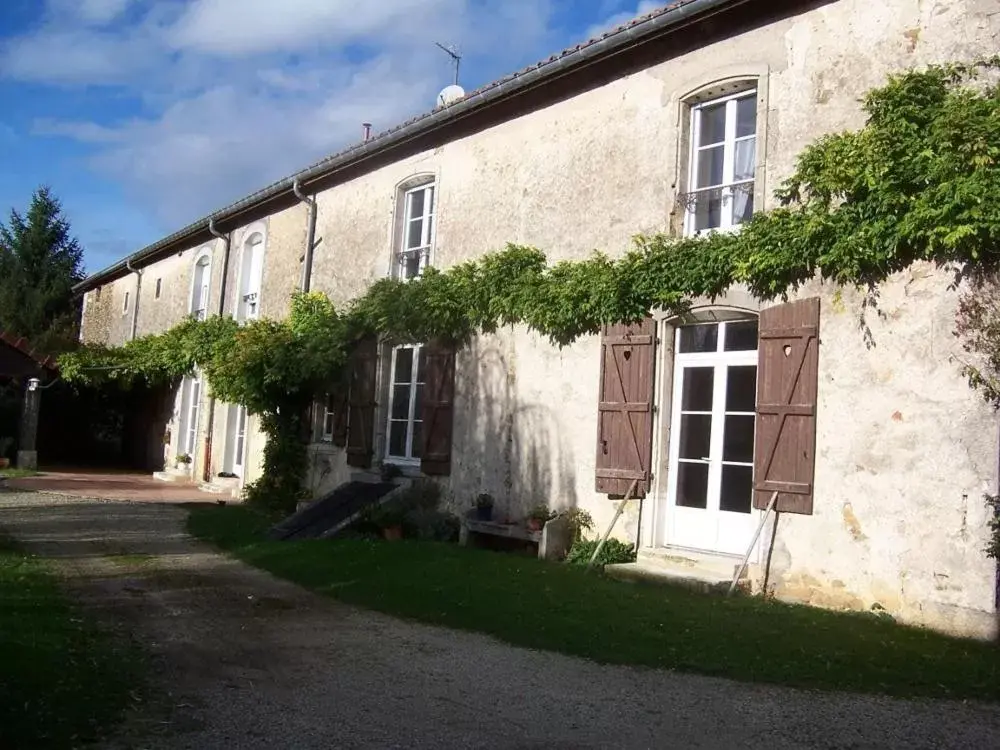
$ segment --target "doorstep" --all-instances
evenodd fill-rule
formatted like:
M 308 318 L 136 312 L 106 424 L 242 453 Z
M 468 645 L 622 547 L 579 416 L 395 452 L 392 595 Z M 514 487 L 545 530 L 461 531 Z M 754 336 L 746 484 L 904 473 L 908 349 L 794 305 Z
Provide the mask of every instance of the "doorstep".
M 241 490 L 239 477 L 214 477 L 211 482 L 204 482 L 199 485 L 199 489 L 203 492 L 220 495 L 227 495 L 232 498 L 239 499 Z
M 162 471 L 153 472 L 153 478 L 159 481 L 168 482 L 191 482 L 191 474 L 189 470 L 185 469 L 172 468 L 168 468 Z
M 634 563 L 605 565 L 605 573 L 618 580 L 679 586 L 701 592 L 727 592 L 741 560 L 731 556 L 665 548 L 640 550 Z M 749 582 L 745 570 L 740 581 L 739 588 L 745 589 Z

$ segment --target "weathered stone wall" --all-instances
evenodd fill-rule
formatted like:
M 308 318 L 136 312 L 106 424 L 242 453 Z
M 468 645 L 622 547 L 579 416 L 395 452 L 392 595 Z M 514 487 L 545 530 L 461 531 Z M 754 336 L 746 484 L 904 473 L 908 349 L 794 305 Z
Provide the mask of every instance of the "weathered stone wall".
M 483 131 L 359 176 L 319 194 L 313 285 L 342 305 L 390 271 L 399 186 L 417 175 L 433 176 L 437 183 L 434 265 L 446 267 L 513 242 L 539 246 L 554 259 L 586 257 L 595 247 L 619 255 L 636 232 L 677 229 L 687 156 L 685 99 L 694 91 L 743 76 L 759 80 L 757 206 L 768 207 L 770 192 L 792 171 L 798 151 L 821 134 L 864 124 L 859 99 L 894 70 L 995 52 L 1000 29 L 998 6 L 987 0 L 887 0 L 841 0 L 740 33 Z M 904 619 L 981 633 L 993 618 L 995 570 L 982 554 L 985 516 L 980 494 L 997 486 L 997 420 L 970 392 L 949 357 L 956 296 L 945 274 L 918 267 L 886 284 L 881 302 L 887 318 L 870 320 L 877 347 L 867 350 L 857 325 L 858 303 L 855 293 L 813 286 L 799 293 L 823 296 L 816 514 L 809 517 L 780 517 L 767 584 L 777 595 L 824 605 L 868 608 L 876 603 Z M 479 490 L 496 495 L 498 514 L 518 517 L 537 502 L 586 507 L 603 528 L 613 513 L 611 502 L 593 492 L 599 352 L 597 339 L 589 336 L 562 350 L 519 328 L 480 338 L 458 356 L 453 471 L 447 485 L 455 508 L 466 507 Z M 281 316 L 301 271 L 308 212 L 301 205 L 267 218 L 263 312 Z M 86 312 L 88 340 L 120 340 L 120 292 L 135 279 L 114 282 L 112 295 Z M 318 491 L 348 476 L 341 451 L 317 445 L 310 482 Z M 642 543 L 654 543 L 649 520 L 665 499 L 667 477 L 661 472 L 642 510 Z M 639 506 L 634 502 L 618 532 L 639 539 Z M 236 295 L 241 230 L 235 232 L 228 290 Z M 262 440 L 254 431 L 249 466 L 258 467 Z M 140 330 L 156 329 L 141 319 Z

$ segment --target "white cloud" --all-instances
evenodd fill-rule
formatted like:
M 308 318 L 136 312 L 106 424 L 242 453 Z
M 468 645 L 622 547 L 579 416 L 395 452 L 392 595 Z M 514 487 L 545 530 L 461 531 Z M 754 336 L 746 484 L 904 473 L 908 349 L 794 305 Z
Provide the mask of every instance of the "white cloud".
M 596 38 L 609 31 L 630 21 L 639 16 L 648 14 L 662 7 L 666 4 L 663 0 L 641 0 L 635 10 L 628 10 L 616 13 L 599 23 L 591 26 L 586 32 L 587 38 Z
M 132 2 L 132 0 L 78 0 L 75 4 L 77 15 L 83 20 L 90 23 L 100 25 L 109 23 L 121 15 Z
M 274 0 L 194 0 L 170 30 L 169 39 L 175 47 L 220 55 L 244 55 L 278 51 L 295 51 L 318 42 L 329 47 L 343 42 L 371 38 L 377 40 L 411 35 L 417 29 L 427 29 L 430 21 L 459 15 L 465 4 L 460 0 L 371 0 L 359 3 L 354 0 L 282 0 L 279 10 Z
M 123 187 L 130 198 L 147 207 L 165 229 L 176 228 L 360 139 L 362 122 L 373 122 L 376 133 L 432 106 L 436 92 L 450 80 L 449 60 L 432 42 L 458 43 L 467 56 L 463 70 L 487 62 L 496 74 L 506 73 L 549 51 L 550 0 L 287 0 L 190 0 L 185 4 L 89 0 L 91 18 L 109 19 L 103 27 L 81 28 L 53 15 L 37 30 L 0 48 L 0 76 L 69 86 L 106 84 L 143 106 L 130 117 L 111 121 L 97 114 L 89 121 L 36 120 L 34 135 L 74 139 L 92 149 L 91 166 Z M 51 9 L 70 0 L 49 0 Z

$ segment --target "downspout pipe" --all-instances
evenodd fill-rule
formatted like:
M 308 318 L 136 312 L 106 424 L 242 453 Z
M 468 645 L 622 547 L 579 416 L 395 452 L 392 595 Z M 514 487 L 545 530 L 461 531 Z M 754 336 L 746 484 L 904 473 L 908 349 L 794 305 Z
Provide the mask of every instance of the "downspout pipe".
M 135 273 L 137 277 L 135 292 L 135 298 L 133 306 L 130 333 L 130 340 L 136 339 L 139 308 L 143 270 L 134 268 L 131 263 L 131 259 L 126 259 L 126 268 L 131 273 Z
M 224 315 L 231 250 L 231 233 L 222 233 L 217 230 L 214 218 L 209 218 L 208 230 L 213 237 L 223 240 L 224 246 L 222 269 L 222 275 L 220 285 L 220 294 L 218 312 L 220 316 Z
M 300 288 L 304 292 L 310 292 L 317 216 L 317 200 L 306 195 L 301 190 L 301 183 L 299 179 L 294 179 L 292 187 L 294 196 L 308 205 L 308 220 L 307 237 Z
M 209 219 L 208 230 L 213 237 L 223 240 L 223 255 L 218 312 L 220 317 L 224 315 L 231 248 L 231 232 L 224 234 L 218 231 L 213 217 Z M 215 396 L 210 396 L 208 410 L 203 476 L 205 482 L 211 482 L 211 461 L 214 432 L 214 425 L 216 402 Z

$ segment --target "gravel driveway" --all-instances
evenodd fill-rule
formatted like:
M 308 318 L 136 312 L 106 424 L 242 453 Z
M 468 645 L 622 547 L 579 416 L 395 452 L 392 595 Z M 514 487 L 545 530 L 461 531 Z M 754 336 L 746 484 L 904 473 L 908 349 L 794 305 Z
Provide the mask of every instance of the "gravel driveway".
M 410 623 L 336 603 L 220 555 L 187 537 L 182 528 L 186 511 L 177 506 L 67 500 L 53 495 L 0 493 L 0 525 L 41 554 L 59 559 L 80 599 L 99 615 L 126 625 L 153 652 L 155 681 L 166 698 L 129 724 L 110 748 L 282 748 L 715 748 L 1000 748 L 1000 707 L 923 701 L 913 702 L 808 692 L 643 669 L 601 666 L 574 658 L 511 647 L 487 637 Z

